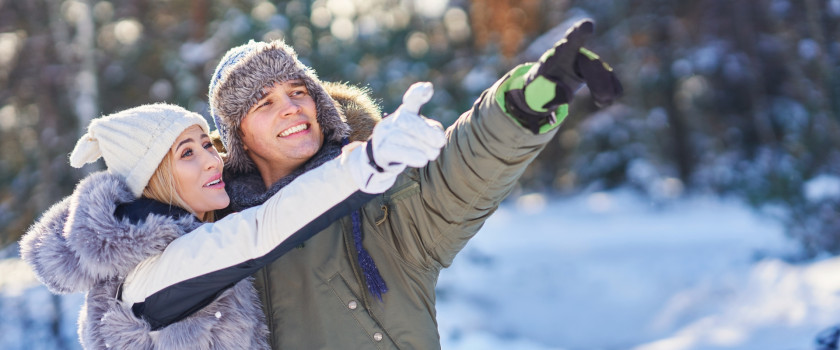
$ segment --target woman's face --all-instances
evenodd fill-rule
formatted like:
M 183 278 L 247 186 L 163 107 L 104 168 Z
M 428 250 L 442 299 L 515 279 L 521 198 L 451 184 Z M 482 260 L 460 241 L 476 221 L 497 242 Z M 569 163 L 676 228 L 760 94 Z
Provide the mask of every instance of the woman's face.
M 228 206 L 229 200 L 222 177 L 223 164 L 221 158 L 214 148 L 208 135 L 197 125 L 193 125 L 181 133 L 171 147 L 172 170 L 177 192 L 183 200 L 195 213 L 200 219 L 206 212 L 221 209 Z

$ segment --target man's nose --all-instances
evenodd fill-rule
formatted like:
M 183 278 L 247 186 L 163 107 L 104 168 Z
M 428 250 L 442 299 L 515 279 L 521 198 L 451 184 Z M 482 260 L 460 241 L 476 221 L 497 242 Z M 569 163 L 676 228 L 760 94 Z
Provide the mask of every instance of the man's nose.
M 301 107 L 297 102 L 285 95 L 282 100 L 282 104 L 279 108 L 278 115 L 282 117 L 287 117 L 299 114 Z

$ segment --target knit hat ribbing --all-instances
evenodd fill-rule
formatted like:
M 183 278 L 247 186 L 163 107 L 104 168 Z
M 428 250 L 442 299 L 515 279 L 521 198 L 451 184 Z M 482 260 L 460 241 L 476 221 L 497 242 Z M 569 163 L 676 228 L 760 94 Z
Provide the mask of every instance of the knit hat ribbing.
M 166 104 L 151 104 L 132 108 L 93 120 L 88 127 L 88 131 L 78 141 L 70 156 L 70 163 L 73 167 L 80 168 L 85 164 L 104 158 L 108 171 L 124 177 L 135 197 L 139 197 L 162 160 L 180 134 L 192 125 L 199 125 L 205 132 L 209 132 L 209 125 L 202 116 L 178 106 Z
M 253 41 L 230 49 L 220 61 L 211 79 L 209 90 L 210 113 L 219 132 L 228 154 L 226 167 L 234 172 L 242 173 L 255 169 L 254 163 L 245 152 L 240 136 L 241 122 L 252 106 L 265 96 L 264 89 L 277 83 L 295 79 L 301 79 L 316 103 L 317 119 L 326 141 L 339 142 L 349 134 L 349 127 L 330 96 L 326 92 L 313 70 L 300 62 L 294 50 L 281 40 L 266 43 Z

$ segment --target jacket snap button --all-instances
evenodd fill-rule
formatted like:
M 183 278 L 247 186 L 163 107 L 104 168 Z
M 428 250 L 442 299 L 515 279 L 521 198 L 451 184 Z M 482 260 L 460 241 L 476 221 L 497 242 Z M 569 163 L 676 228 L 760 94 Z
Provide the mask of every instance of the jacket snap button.
M 382 333 L 376 332 L 373 336 L 374 340 L 378 342 L 382 340 L 383 338 L 383 337 Z
M 350 301 L 348 304 L 348 308 L 352 310 L 354 310 L 356 309 L 358 305 L 356 301 Z

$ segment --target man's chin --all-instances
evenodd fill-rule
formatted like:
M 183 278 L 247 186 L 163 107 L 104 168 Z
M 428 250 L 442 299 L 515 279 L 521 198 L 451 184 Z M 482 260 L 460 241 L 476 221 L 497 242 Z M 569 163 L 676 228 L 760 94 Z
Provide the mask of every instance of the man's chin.
M 295 140 L 291 139 L 289 140 L 284 140 L 279 147 L 285 151 L 285 152 L 290 158 L 303 159 L 307 160 L 316 154 L 320 149 L 322 145 L 320 141 L 308 139 Z

